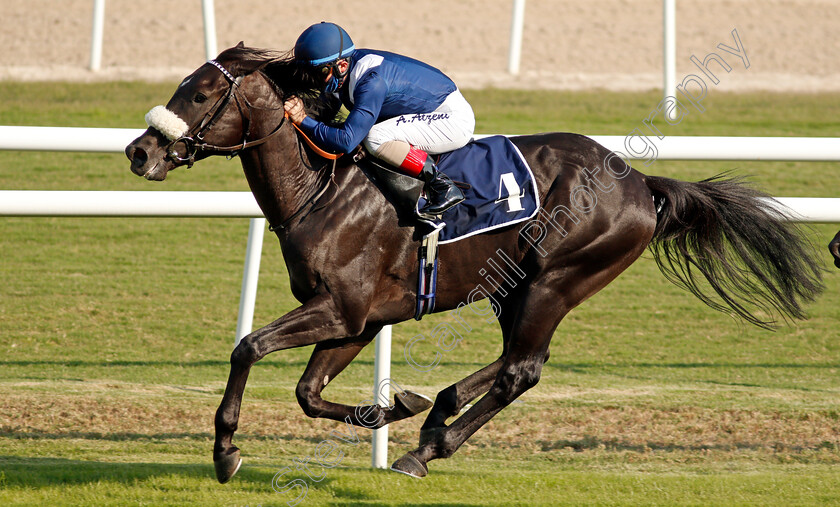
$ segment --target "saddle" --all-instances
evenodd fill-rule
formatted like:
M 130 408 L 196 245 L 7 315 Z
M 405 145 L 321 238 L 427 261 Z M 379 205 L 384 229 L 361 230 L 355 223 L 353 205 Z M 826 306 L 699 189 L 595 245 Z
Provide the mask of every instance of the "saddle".
M 423 190 L 424 183 L 417 179 L 400 173 L 393 167 L 369 154 L 363 147 L 359 147 L 353 156 L 353 160 L 366 176 L 380 191 L 396 210 L 401 226 L 408 226 L 418 223 L 419 219 L 415 211 Z

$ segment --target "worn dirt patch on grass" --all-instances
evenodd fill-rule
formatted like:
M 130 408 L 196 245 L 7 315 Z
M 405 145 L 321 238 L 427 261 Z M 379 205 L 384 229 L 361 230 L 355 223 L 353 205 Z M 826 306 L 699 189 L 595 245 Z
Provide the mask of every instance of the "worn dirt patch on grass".
M 596 450 L 647 452 L 655 450 L 696 452 L 705 450 L 777 452 L 781 451 L 826 450 L 840 457 L 840 415 L 835 412 L 786 412 L 755 410 L 719 410 L 692 407 L 668 408 L 624 406 L 565 407 L 559 404 L 546 404 L 539 407 L 515 408 L 501 414 L 472 438 L 469 444 L 479 447 L 506 447 L 538 452 L 566 449 L 575 451 Z M 84 395 L 57 395 L 47 398 L 42 395 L 9 394 L 0 399 L 0 434 L 7 437 L 41 439 L 74 437 L 106 440 L 185 437 L 212 438 L 213 417 L 218 400 L 211 400 L 199 393 L 195 396 L 164 396 L 128 395 L 124 390 L 117 396 L 103 396 L 102 392 Z M 245 399 L 239 432 L 240 436 L 290 440 L 321 440 L 341 423 L 307 418 L 295 403 Z M 400 445 L 415 444 L 422 417 L 391 425 L 392 442 Z M 368 431 L 360 430 L 363 439 Z

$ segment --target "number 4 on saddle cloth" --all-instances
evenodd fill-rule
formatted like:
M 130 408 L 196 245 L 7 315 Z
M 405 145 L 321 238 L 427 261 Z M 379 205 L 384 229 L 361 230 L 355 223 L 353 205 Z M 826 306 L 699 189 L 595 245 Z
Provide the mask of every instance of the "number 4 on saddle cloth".
M 367 158 L 367 164 L 359 164 L 362 169 L 396 207 L 403 226 L 409 216 L 423 224 L 420 229 L 423 234 L 418 279 L 418 299 L 415 320 L 433 311 L 437 273 L 437 245 L 455 242 L 471 236 L 531 219 L 539 210 L 539 198 L 533 173 L 516 146 L 504 136 L 492 136 L 472 141 L 459 150 L 441 155 L 437 163 L 439 169 L 454 181 L 466 183 L 462 189 L 466 200 L 436 217 L 417 217 L 416 212 L 426 203 L 420 194 L 421 183 L 417 180 L 380 168 L 378 162 Z

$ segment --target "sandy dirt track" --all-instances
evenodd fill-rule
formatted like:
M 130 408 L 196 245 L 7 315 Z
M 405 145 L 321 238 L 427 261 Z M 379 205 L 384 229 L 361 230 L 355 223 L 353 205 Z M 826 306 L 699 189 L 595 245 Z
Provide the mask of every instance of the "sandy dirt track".
M 321 20 L 339 21 L 359 46 L 391 50 L 416 57 L 447 71 L 463 89 L 490 86 L 523 88 L 644 90 L 662 86 L 662 0 L 528 0 L 520 77 L 508 76 L 507 66 L 512 0 L 348 0 L 342 1 L 214 0 L 219 50 L 243 41 L 251 46 L 288 50 L 304 27 Z M 102 70 L 95 74 L 88 70 L 94 0 L 1 0 L 0 80 L 65 80 L 82 81 L 115 79 L 178 80 L 205 60 L 200 0 L 107 0 Z M 732 70 L 728 73 L 714 62 L 709 66 L 720 80 L 720 90 L 840 91 L 840 0 L 677 0 L 677 79 L 700 71 L 689 61 L 692 54 L 701 60 L 712 51 L 722 55 Z M 735 48 L 732 31 L 737 30 L 750 64 L 716 47 L 721 43 Z

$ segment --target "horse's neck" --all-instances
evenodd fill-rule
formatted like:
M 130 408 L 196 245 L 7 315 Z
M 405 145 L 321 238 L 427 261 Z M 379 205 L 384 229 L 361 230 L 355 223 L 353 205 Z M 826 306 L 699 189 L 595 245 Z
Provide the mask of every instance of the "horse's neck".
M 289 121 L 283 117 L 284 112 L 283 101 L 263 74 L 255 71 L 243 81 L 240 89 L 245 96 L 245 101 L 251 114 L 248 130 L 250 139 L 257 139 L 271 135 L 279 126 L 279 131 L 263 144 L 241 152 L 240 157 L 247 180 L 258 204 L 271 224 L 277 226 L 288 220 L 317 189 L 322 176 L 321 171 L 313 170 L 305 154 L 298 151 L 296 137 Z
M 253 153 L 243 153 L 242 160 L 243 168 L 250 187 L 259 205 L 271 224 L 276 227 L 289 221 L 305 207 L 312 205 L 313 198 L 328 182 L 331 173 L 332 163 L 315 157 L 309 157 L 306 151 L 300 148 L 291 125 L 282 127 L 282 131 L 272 140 L 255 149 Z

